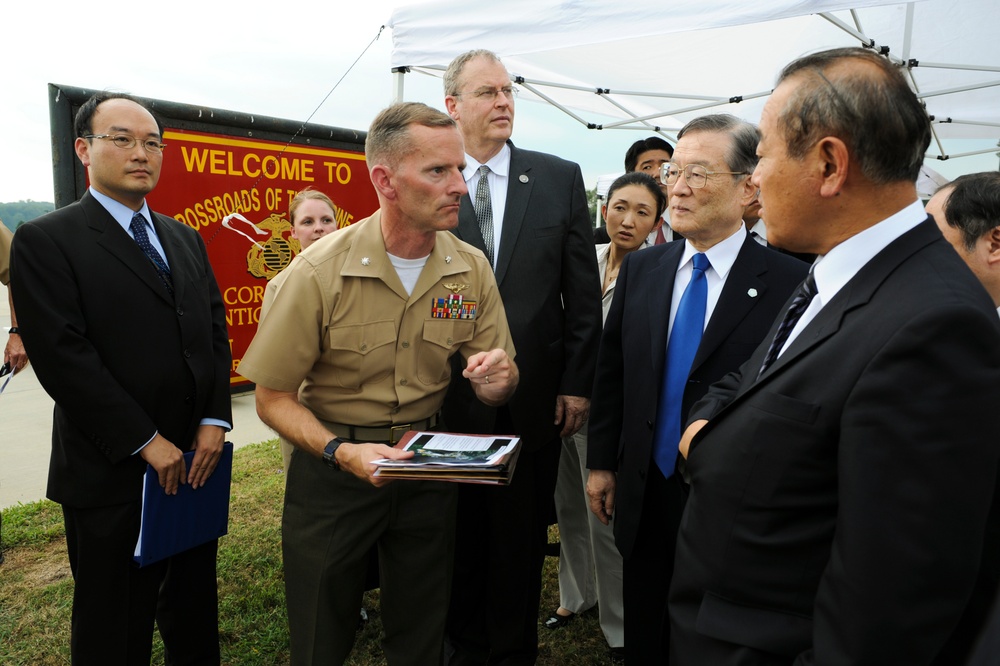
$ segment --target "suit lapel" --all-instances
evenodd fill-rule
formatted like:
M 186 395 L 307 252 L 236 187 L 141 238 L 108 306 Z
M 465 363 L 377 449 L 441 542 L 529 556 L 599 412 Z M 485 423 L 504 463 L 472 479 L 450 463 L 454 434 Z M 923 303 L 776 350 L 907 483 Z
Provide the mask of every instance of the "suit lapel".
M 174 291 L 174 302 L 178 303 L 182 302 L 186 275 L 190 272 L 189 268 L 190 258 L 179 234 L 179 229 L 172 224 L 162 223 L 156 214 L 150 211 L 157 234 L 166 255 L 166 259 L 171 272 L 171 280 Z
M 142 282 L 168 302 L 173 302 L 149 260 L 136 243 L 97 200 L 88 193 L 80 200 L 86 215 L 88 227 L 99 233 L 97 243 L 130 270 Z
M 666 245 L 659 260 L 645 277 L 639 287 L 647 290 L 646 315 L 649 322 L 650 356 L 654 373 L 660 371 L 664 367 L 672 298 L 678 265 L 684 249 L 684 243 L 671 243 Z M 660 251 L 657 249 L 647 249 L 639 251 Z
M 485 245 L 475 212 L 473 204 L 469 194 L 468 193 L 462 196 L 460 204 L 459 223 L 457 228 L 453 232 L 458 238 L 471 245 L 479 249 L 485 253 Z
M 692 364 L 692 373 L 715 351 L 761 299 L 767 289 L 767 284 L 761 277 L 767 273 L 767 264 L 763 249 L 748 235 L 744 242 L 727 278 L 722 292 L 707 326 Z
M 495 274 L 497 283 L 501 284 L 509 266 L 514 247 L 521 230 L 534 182 L 531 174 L 532 168 L 523 157 L 518 149 L 509 142 L 511 152 L 506 202 Z
M 750 376 L 744 377 L 741 390 L 736 401 L 777 377 L 787 368 L 795 364 L 812 350 L 838 332 L 847 314 L 868 304 L 876 291 L 896 268 L 919 250 L 940 237 L 935 223 L 930 217 L 926 221 L 897 238 L 867 263 L 805 327 L 780 356 L 757 381 Z M 768 345 L 773 337 L 780 319 L 784 317 L 791 298 L 765 340 Z M 762 362 L 767 347 L 762 344 L 752 356 Z

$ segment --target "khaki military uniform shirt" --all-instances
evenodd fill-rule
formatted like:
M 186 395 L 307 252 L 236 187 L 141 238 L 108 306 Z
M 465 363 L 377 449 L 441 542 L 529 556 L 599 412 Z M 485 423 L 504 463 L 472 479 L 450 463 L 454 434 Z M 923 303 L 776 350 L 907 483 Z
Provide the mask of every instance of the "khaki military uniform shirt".
M 9 284 L 10 277 L 9 272 L 9 260 L 11 243 L 13 238 L 13 233 L 0 220 L 0 283 L 5 285 Z
M 257 333 L 237 370 L 249 380 L 274 390 L 299 393 L 299 401 L 323 421 L 377 427 L 425 419 L 440 410 L 451 376 L 449 357 L 458 352 L 466 359 L 476 353 L 502 347 L 513 360 L 514 349 L 502 303 L 491 268 L 481 252 L 447 232 L 440 232 L 411 295 L 408 296 L 386 252 L 380 225 L 378 213 L 308 247 L 283 273 L 284 277 L 273 298 L 263 310 Z

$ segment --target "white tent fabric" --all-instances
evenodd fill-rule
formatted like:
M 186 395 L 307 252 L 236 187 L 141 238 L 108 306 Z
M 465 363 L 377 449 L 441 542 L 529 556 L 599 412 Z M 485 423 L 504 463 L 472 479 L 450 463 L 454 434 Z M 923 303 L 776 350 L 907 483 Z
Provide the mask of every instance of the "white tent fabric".
M 729 112 L 755 122 L 782 66 L 800 55 L 825 48 L 863 45 L 879 50 L 907 68 L 910 79 L 934 120 L 935 140 L 927 156 L 940 159 L 995 151 L 1000 132 L 1000 41 L 996 35 L 996 0 L 923 0 L 903 4 L 881 0 L 760 0 L 756 2 L 675 0 L 670 3 L 598 0 L 517 0 L 485 8 L 474 3 L 442 0 L 399 8 L 392 14 L 393 50 L 391 61 L 394 70 L 440 74 L 454 56 L 473 48 L 488 48 L 500 55 L 522 89 L 522 99 L 542 100 L 563 109 L 573 120 L 596 129 L 654 129 L 670 139 L 687 120 L 706 113 Z M 981 139 L 975 150 L 963 152 L 953 139 Z

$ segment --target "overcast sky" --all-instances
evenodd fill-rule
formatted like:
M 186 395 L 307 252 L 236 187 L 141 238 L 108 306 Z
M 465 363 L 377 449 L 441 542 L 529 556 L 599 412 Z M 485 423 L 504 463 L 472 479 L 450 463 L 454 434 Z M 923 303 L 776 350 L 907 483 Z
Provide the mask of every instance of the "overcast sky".
M 181 0 L 170 5 L 95 0 L 65 9 L 31 0 L 7 3 L 3 12 L 7 40 L 0 78 L 0 128 L 0 201 L 53 201 L 47 86 L 48 82 L 94 89 L 113 89 L 147 97 L 304 121 L 388 21 L 392 8 L 415 0 L 368 0 L 319 3 L 294 0 L 271 2 L 216 3 Z M 552 107 L 522 100 L 518 103 L 513 140 L 523 147 L 551 152 L 581 164 L 588 187 L 593 187 L 599 174 L 620 171 L 623 152 L 640 134 L 586 130 Z M 388 27 L 312 119 L 314 123 L 365 130 L 376 112 L 392 101 L 392 79 L 389 68 L 392 35 Z M 406 76 L 407 97 L 443 107 L 440 79 L 418 75 Z M 965 171 L 996 167 L 996 157 L 974 161 L 942 163 L 939 170 L 951 177 Z

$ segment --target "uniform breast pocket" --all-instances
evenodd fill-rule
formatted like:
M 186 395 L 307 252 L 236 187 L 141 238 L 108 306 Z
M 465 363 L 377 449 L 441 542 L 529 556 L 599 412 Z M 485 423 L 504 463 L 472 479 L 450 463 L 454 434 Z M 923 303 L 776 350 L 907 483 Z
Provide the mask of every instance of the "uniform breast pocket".
M 429 319 L 424 322 L 422 339 L 423 343 L 417 357 L 417 376 L 423 384 L 431 386 L 447 382 L 450 377 L 450 367 L 448 360 L 457 348 L 473 338 L 475 323 L 469 320 L 439 319 Z
M 382 379 L 393 371 L 396 333 L 394 320 L 377 321 L 331 327 L 328 332 L 328 350 L 324 353 L 325 361 L 335 369 L 334 375 L 339 386 L 349 389 L 357 389 L 364 384 Z

